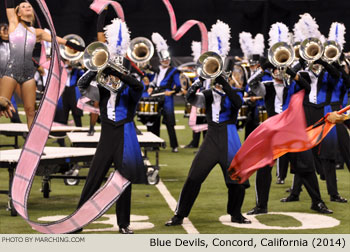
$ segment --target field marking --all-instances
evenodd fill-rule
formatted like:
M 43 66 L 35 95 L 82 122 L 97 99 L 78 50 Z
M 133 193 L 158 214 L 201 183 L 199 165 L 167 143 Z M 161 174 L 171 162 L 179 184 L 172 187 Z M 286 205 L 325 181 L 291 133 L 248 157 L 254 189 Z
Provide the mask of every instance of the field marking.
M 164 183 L 163 183 L 161 179 L 158 184 L 156 186 L 159 191 L 160 192 L 172 211 L 175 211 L 177 205 L 177 201 L 175 199 L 168 190 Z M 199 234 L 199 232 L 194 226 L 191 221 L 187 218 L 185 218 L 183 222 L 182 226 L 188 234 Z
M 274 226 L 269 226 L 259 222 L 255 215 L 243 215 L 247 218 L 253 222 L 250 224 L 240 224 L 231 222 L 230 215 L 224 215 L 219 218 L 220 222 L 225 225 L 239 228 L 252 229 L 257 229 L 284 230 L 293 230 L 312 229 L 331 228 L 339 225 L 340 221 L 332 217 L 324 215 L 319 214 L 315 214 L 296 212 L 270 212 L 267 214 L 274 215 L 272 214 L 285 215 L 290 216 L 301 222 L 302 226 L 292 226 L 288 227 Z
M 108 232 L 106 231 L 118 232 L 119 228 L 117 224 L 116 215 L 114 214 L 104 214 L 104 215 L 100 217 L 108 218 L 105 220 L 96 220 L 90 224 L 102 224 L 109 225 L 112 227 L 102 228 L 97 228 L 91 229 L 85 228 L 84 227 L 83 232 Z M 130 228 L 133 230 L 153 229 L 156 226 L 154 224 L 149 222 L 144 222 L 150 219 L 149 218 L 148 216 L 135 215 L 131 215 L 130 218 Z M 57 215 L 55 216 L 48 216 L 42 217 L 37 220 L 41 221 L 56 221 L 66 217 L 67 216 L 61 215 Z

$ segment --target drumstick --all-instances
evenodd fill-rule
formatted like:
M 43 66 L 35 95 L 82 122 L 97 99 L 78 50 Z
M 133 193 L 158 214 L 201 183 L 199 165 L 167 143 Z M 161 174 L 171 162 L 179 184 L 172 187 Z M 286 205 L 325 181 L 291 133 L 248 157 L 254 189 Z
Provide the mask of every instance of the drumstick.
M 256 100 L 259 100 L 264 98 L 261 96 L 252 96 L 250 97 L 246 97 L 242 98 L 245 100 L 243 101 L 247 101 L 254 97 Z
M 158 96 L 165 95 L 165 92 L 161 92 L 159 93 L 151 94 L 151 98 L 152 97 Z M 173 91 L 170 91 L 170 94 L 175 93 L 174 89 Z

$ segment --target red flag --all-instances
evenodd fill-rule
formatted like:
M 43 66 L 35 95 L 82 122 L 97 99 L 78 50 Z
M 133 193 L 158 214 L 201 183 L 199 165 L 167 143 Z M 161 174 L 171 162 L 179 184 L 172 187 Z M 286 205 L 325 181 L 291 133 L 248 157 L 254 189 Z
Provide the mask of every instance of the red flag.
M 327 115 L 314 125 L 307 128 L 303 107 L 304 89 L 293 96 L 290 102 L 288 109 L 283 112 L 268 119 L 251 133 L 234 157 L 228 170 L 231 178 L 242 183 L 250 177 L 256 170 L 265 166 L 274 164 L 274 160 L 288 152 L 301 152 L 312 148 L 321 142 L 334 125 L 326 120 Z M 343 113 L 349 106 L 337 113 Z

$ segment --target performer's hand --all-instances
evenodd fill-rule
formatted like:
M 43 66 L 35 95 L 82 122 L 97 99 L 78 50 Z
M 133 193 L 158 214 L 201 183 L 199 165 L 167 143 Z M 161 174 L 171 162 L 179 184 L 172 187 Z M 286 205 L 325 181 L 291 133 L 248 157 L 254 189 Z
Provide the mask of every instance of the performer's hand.
M 15 110 L 11 102 L 5 97 L 0 96 L 0 118 L 3 114 L 6 118 L 12 117 L 12 112 L 15 112 Z
M 147 91 L 149 95 L 151 95 L 154 89 L 151 87 L 150 88 L 149 87 Z
M 171 96 L 174 92 L 166 90 L 164 93 L 165 96 Z
M 68 47 L 74 50 L 79 51 L 84 51 L 85 49 L 85 48 L 75 43 L 70 41 L 71 40 L 67 40 L 66 45 Z
M 342 123 L 346 120 L 348 119 L 346 115 L 342 114 L 338 114 L 335 110 L 334 112 L 331 112 L 326 118 L 326 120 L 334 124 L 338 124 Z

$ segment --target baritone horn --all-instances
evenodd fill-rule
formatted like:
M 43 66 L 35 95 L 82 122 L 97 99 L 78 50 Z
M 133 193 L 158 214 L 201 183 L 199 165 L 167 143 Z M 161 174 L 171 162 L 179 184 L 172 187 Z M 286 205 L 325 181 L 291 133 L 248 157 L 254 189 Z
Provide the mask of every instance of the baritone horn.
M 154 53 L 154 47 L 151 41 L 148 39 L 144 37 L 136 37 L 130 41 L 130 44 L 127 50 L 127 56 L 141 68 L 145 68 L 149 61 L 152 57 Z
M 223 71 L 223 61 L 222 57 L 218 54 L 212 51 L 208 51 L 208 52 L 203 53 L 199 58 L 197 62 L 197 72 L 202 78 L 207 79 L 213 79 L 219 76 Z
M 77 65 L 81 64 L 82 57 L 84 52 L 77 51 L 69 47 L 64 45 L 60 45 L 60 56 L 66 60 L 70 61 L 70 64 L 74 66 Z M 84 47 L 85 47 L 85 43 L 83 39 L 78 35 L 74 34 L 69 34 L 65 36 L 64 35 L 63 39 L 71 41 L 71 42 L 81 46 Z
M 83 55 L 83 61 L 86 68 L 92 71 L 97 71 L 96 81 L 102 86 L 111 91 L 115 93 L 122 87 L 121 81 L 114 76 L 109 75 L 105 73 L 106 68 L 111 68 L 123 74 L 129 74 L 129 72 L 123 65 L 123 57 L 117 57 L 112 59 L 107 47 L 104 43 L 100 42 L 94 42 L 89 45 L 86 48 Z
M 324 48 L 324 52 L 321 58 L 325 61 L 330 64 L 336 61 L 340 58 L 341 52 L 341 48 L 339 44 L 335 41 L 327 41 L 323 44 Z

